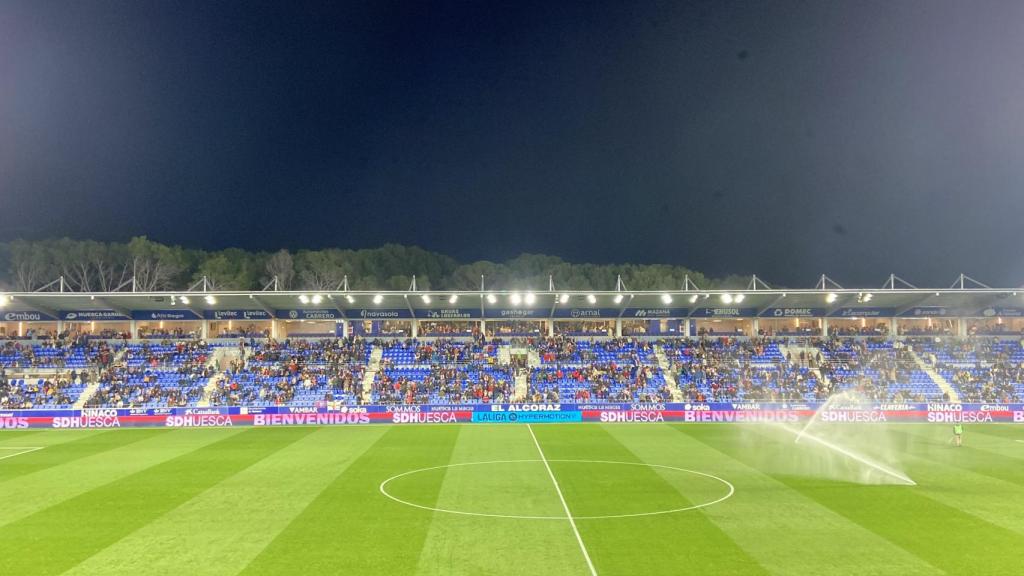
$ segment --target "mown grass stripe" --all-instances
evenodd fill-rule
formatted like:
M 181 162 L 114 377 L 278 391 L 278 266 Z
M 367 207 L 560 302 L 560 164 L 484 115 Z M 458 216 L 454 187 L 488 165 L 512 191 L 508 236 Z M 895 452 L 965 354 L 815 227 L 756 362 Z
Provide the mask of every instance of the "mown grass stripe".
M 698 510 L 683 513 L 611 519 L 578 520 L 578 526 L 599 574 L 678 574 L 682 572 L 717 574 L 767 574 L 766 570 L 734 541 Z M 581 517 L 597 511 L 609 511 L 609 501 L 621 504 L 624 512 L 634 510 L 627 508 L 673 495 L 673 501 L 688 502 L 686 496 L 651 468 L 632 466 L 618 470 L 600 465 L 586 465 L 561 462 L 556 460 L 598 460 L 628 462 L 643 462 L 600 425 L 561 425 L 535 426 L 534 431 L 544 449 L 574 516 Z M 628 474 L 628 485 L 621 480 Z
M 277 576 L 298 571 L 311 574 L 408 574 L 414 572 L 431 520 L 431 514 L 391 501 L 379 493 L 378 486 L 386 478 L 411 469 L 448 464 L 460 431 L 460 426 L 410 426 L 387 428 L 384 436 L 324 489 L 241 573 L 247 575 L 265 574 Z M 435 502 L 444 478 L 436 476 L 416 485 L 418 502 Z
M 28 516 L 99 487 L 184 454 L 210 443 L 241 432 L 243 429 L 195 429 L 191 430 L 164 430 L 144 440 L 132 442 L 133 434 L 112 436 L 124 440 L 127 444 L 77 459 L 62 465 L 53 466 L 0 483 L 0 527 Z M 74 432 L 52 431 L 46 435 L 61 438 Z
M 59 574 L 213 485 L 310 433 L 312 429 L 295 429 L 278 430 L 249 429 L 80 495 L 0 528 L 0 557 L 5 559 L 4 572 L 11 574 Z
M 64 576 L 83 576 L 91 574 L 134 576 L 180 573 L 195 576 L 233 576 L 247 564 L 298 514 L 332 481 L 385 433 L 382 427 L 325 427 L 316 429 L 312 433 L 215 485 L 166 514 L 114 543 L 68 571 Z
M 0 445 L 11 444 L 13 440 L 28 437 L 39 433 L 41 430 L 32 429 L 24 430 L 6 430 L 0 429 Z
M 881 575 L 918 575 L 935 574 L 937 569 L 885 539 L 810 499 L 757 469 L 746 464 L 695 439 L 674 426 L 641 424 L 608 424 L 606 430 L 646 463 L 668 464 L 716 474 L 736 485 L 735 495 L 724 503 L 703 509 L 703 514 L 771 573 L 782 576 L 838 573 L 838 566 L 855 567 L 859 573 Z
M 417 567 L 417 575 L 540 574 L 586 574 L 587 569 L 567 522 L 473 517 L 439 513 L 433 515 Z M 445 473 L 436 506 L 448 509 L 516 515 L 560 515 L 564 513 L 541 462 L 458 467 L 432 473 Z M 483 462 L 502 460 L 534 460 L 540 457 L 525 426 L 488 426 L 466 425 L 460 433 L 451 458 L 452 463 Z M 405 482 L 395 484 L 394 489 L 401 492 Z M 405 480 L 414 484 L 418 479 L 410 477 Z
M 953 446 L 947 442 L 949 435 L 944 429 L 917 427 L 911 429 L 900 427 L 890 430 L 893 435 L 904 439 L 901 451 L 923 459 L 955 468 L 969 470 L 973 473 L 997 479 L 1024 487 L 1024 461 L 995 452 L 975 447 L 967 443 L 960 447 Z
M 66 465 L 77 460 L 151 438 L 168 431 L 156 429 L 110 430 L 82 437 L 66 442 L 51 444 L 44 449 L 4 461 L 0 466 L 0 482 L 6 481 L 52 467 Z
M 987 573 L 1016 573 L 1020 567 L 1020 559 L 1006 551 L 1024 547 L 1024 537 L 977 517 L 931 499 L 915 486 L 861 485 L 796 476 L 773 472 L 773 477 L 817 502 L 870 530 L 949 574 Z M 741 445 L 737 434 L 722 427 L 677 425 L 684 432 L 741 461 L 757 460 L 748 448 Z

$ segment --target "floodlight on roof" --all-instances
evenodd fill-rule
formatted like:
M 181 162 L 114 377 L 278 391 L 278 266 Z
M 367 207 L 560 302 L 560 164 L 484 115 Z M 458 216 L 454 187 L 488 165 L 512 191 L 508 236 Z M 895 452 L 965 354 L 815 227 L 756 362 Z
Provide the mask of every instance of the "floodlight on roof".
M 320 304 L 322 301 L 322 296 L 319 294 L 314 294 L 311 298 L 310 300 L 312 304 Z
M 458 295 L 456 294 L 452 294 L 449 298 L 448 300 L 449 304 L 456 304 L 458 300 Z
M 738 304 L 738 303 L 742 303 L 745 298 L 745 295 L 741 293 L 734 295 L 734 302 Z
M 534 293 L 530 292 L 525 295 L 524 300 L 527 305 L 531 305 L 535 303 L 535 298 L 536 300 Z
M 216 304 L 216 298 L 212 295 L 206 295 L 204 298 L 205 302 L 209 305 L 213 305 Z
M 310 300 L 308 296 L 304 294 L 298 296 L 298 300 L 303 304 L 308 304 Z
M 350 295 L 346 295 L 346 299 L 349 304 L 353 304 L 355 303 L 355 299 L 354 297 Z
M 720 297 L 721 301 L 726 304 L 730 304 L 733 302 L 733 298 L 731 294 L 727 293 L 723 293 Z
M 589 294 L 588 293 L 587 298 L 588 303 L 592 305 L 596 303 L 596 296 L 593 294 Z
M 559 298 L 559 302 L 562 304 L 566 304 L 569 300 L 570 299 L 570 295 L 566 293 L 562 293 Z
M 689 298 L 689 302 L 692 304 L 696 303 L 697 299 L 698 301 L 699 296 L 698 294 L 694 294 Z
M 380 305 L 383 300 L 383 295 L 379 294 L 376 294 L 373 298 L 372 302 L 376 305 Z
M 0 294 L 0 307 L 3 307 L 7 305 L 9 301 L 9 297 L 8 296 L 4 294 Z
M 509 296 L 509 300 L 512 305 L 517 306 L 521 304 L 522 300 L 522 296 L 518 293 L 513 293 Z
M 827 304 L 831 304 L 835 302 L 839 296 L 835 293 L 828 293 L 825 300 Z
M 672 299 L 671 295 L 667 293 L 663 293 L 661 296 L 661 301 L 665 304 L 670 304 L 672 303 Z
M 429 294 L 423 294 L 421 297 L 422 301 L 427 304 L 431 303 L 431 298 Z
M 188 297 L 183 295 L 179 298 L 179 299 L 181 303 L 186 305 L 189 304 L 190 301 Z
M 621 303 L 623 299 L 623 295 L 621 294 L 617 294 L 614 298 L 614 302 L 615 304 L 619 304 Z
M 488 303 L 490 304 L 494 304 L 497 302 L 497 298 L 493 293 L 489 293 L 486 297 Z

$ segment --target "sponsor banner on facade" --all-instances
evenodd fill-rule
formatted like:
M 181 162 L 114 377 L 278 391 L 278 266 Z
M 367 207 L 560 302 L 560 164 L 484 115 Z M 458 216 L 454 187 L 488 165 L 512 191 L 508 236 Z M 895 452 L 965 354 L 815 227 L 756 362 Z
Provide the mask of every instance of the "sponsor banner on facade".
M 441 321 L 452 320 L 472 320 L 481 318 L 481 310 L 478 308 L 443 308 L 441 309 L 416 309 L 415 314 L 416 318 L 427 320 Z
M 1024 308 L 1012 307 L 990 307 L 979 311 L 975 316 L 982 317 L 1024 317 Z
M 729 318 L 752 317 L 756 316 L 757 312 L 757 308 L 729 307 L 707 307 L 694 310 L 692 317 L 703 318 Z
M 0 320 L 11 322 L 27 322 L 50 321 L 55 321 L 56 318 L 43 312 L 28 310 L 17 311 L 7 310 L 0 312 Z
M 74 310 L 72 311 L 59 311 L 58 316 L 61 320 L 70 321 L 92 322 L 93 321 L 125 321 L 131 318 L 115 310 Z
M 689 309 L 685 308 L 660 307 L 654 308 L 627 308 L 623 311 L 622 318 L 645 319 L 678 318 L 683 318 L 688 317 Z
M 168 321 L 201 320 L 201 318 L 191 310 L 183 309 L 173 309 L 169 310 L 159 310 L 133 311 L 131 318 L 135 320 Z
M 249 309 L 245 310 L 204 310 L 204 318 L 210 320 L 271 320 L 272 316 L 267 311 L 259 309 L 254 310 Z
M 558 319 L 612 319 L 617 318 L 619 314 L 619 310 L 613 309 L 591 308 L 555 308 L 551 316 Z
M 957 310 L 951 307 L 935 306 L 920 306 L 909 308 L 898 315 L 901 317 L 946 317 L 957 316 Z
M 830 317 L 847 317 L 852 318 L 861 317 L 865 318 L 886 317 L 891 317 L 895 315 L 895 309 L 883 307 L 843 307 L 832 311 L 827 315 Z
M 287 309 L 285 310 L 276 310 L 274 314 L 276 318 L 287 320 L 342 320 L 343 318 L 340 312 L 335 309 Z M 353 311 L 349 311 L 350 318 L 351 316 Z
M 538 320 L 547 319 L 550 314 L 550 308 L 543 309 L 537 308 L 486 308 L 484 311 L 484 317 L 488 319 L 505 319 L 509 320 L 522 319 L 533 319 Z
M 365 309 L 349 309 L 345 311 L 346 317 L 353 320 L 381 320 L 412 319 L 412 312 L 407 308 L 395 308 L 389 309 L 371 308 Z
M 794 318 L 817 317 L 822 317 L 826 315 L 826 310 L 823 308 L 807 308 L 785 307 L 768 308 L 761 313 L 759 317 L 774 318 Z

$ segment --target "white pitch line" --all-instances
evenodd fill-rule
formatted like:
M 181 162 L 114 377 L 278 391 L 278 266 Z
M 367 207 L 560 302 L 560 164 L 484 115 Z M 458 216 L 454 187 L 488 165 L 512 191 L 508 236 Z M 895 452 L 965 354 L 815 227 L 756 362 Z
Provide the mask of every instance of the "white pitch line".
M 542 461 L 553 483 L 564 510 L 589 569 L 592 576 L 597 576 L 597 573 L 579 532 L 574 519 L 570 511 L 556 478 L 540 445 L 530 424 L 526 424 L 528 429 L 539 453 Z
M 1014 440 L 1019 443 L 1024 443 L 1024 440 Z
M 6 459 L 43 449 L 45 447 L 0 447 L 0 450 L 22 450 L 16 453 L 5 456 L 0 456 L 0 460 Z

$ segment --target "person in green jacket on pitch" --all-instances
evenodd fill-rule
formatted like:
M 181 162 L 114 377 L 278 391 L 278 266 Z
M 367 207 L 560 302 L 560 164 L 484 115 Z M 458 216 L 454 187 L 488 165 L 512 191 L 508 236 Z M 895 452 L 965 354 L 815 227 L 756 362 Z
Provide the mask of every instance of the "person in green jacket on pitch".
M 963 429 L 963 425 L 960 421 L 954 424 L 954 435 L 955 445 L 958 447 L 962 446 Z

